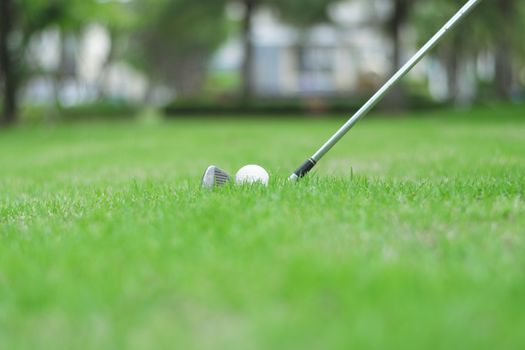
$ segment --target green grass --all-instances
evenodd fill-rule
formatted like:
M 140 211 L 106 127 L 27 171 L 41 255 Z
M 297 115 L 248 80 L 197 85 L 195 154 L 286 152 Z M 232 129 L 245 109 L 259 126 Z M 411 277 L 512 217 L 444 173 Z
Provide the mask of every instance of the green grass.
M 340 125 L 341 120 L 199 120 L 150 125 L 127 123 L 90 123 L 48 127 L 21 127 L 0 133 L 0 349 L 514 349 L 525 346 L 525 107 L 496 107 L 467 112 L 456 111 L 406 117 L 368 119 L 358 126 L 319 166 L 313 177 L 293 185 L 283 179 Z M 272 172 L 270 188 L 228 188 L 214 192 L 199 190 L 200 173 L 211 162 L 233 171 L 248 163 L 259 163 Z

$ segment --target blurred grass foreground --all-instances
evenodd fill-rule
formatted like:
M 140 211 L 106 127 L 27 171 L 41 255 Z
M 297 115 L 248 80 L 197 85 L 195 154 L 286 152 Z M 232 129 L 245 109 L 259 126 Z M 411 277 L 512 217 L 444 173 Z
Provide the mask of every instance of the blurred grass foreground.
M 341 123 L 336 120 L 207 120 L 180 120 L 147 125 L 134 123 L 79 123 L 49 127 L 22 127 L 0 132 L 0 348 L 5 349 L 184 349 L 349 349 L 422 349 L 514 349 L 524 347 L 525 248 L 523 233 L 525 222 L 525 122 L 522 107 L 500 107 L 469 112 L 438 112 L 426 117 L 374 118 L 366 121 L 323 162 L 315 176 L 293 185 L 284 179 L 314 146 Z M 213 192 L 199 190 L 200 172 L 212 161 L 232 171 L 249 162 L 262 164 L 272 172 L 270 188 L 228 188 Z

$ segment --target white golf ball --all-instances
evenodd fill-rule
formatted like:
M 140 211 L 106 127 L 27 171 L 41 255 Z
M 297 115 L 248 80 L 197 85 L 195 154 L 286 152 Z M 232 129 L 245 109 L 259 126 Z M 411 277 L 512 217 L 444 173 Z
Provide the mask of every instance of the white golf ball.
M 237 172 L 235 176 L 235 180 L 237 184 L 247 184 L 260 183 L 267 186 L 269 181 L 269 174 L 265 169 L 260 166 L 256 165 L 248 165 L 243 167 Z

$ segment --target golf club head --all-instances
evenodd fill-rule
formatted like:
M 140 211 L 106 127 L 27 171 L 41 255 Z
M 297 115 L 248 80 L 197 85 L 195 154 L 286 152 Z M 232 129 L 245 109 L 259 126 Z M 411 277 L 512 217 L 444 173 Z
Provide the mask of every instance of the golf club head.
M 217 167 L 212 165 L 207 168 L 202 178 L 201 186 L 204 188 L 213 189 L 214 187 L 218 187 L 223 186 L 231 182 L 231 178 L 228 173 L 221 169 Z

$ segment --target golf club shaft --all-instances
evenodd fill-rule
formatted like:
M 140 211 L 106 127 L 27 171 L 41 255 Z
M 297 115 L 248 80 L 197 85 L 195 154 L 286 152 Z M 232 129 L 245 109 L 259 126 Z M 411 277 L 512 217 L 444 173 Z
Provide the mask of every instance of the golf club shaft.
M 447 33 L 460 23 L 462 19 L 472 11 L 482 0 L 469 0 L 428 42 L 383 86 L 336 132 L 319 150 L 288 178 L 294 181 L 304 176 L 311 171 L 313 167 L 317 164 L 330 149 L 338 143 L 355 124 L 380 102 L 391 89 L 395 85 L 421 61 L 441 40 Z

